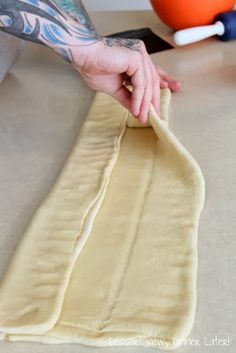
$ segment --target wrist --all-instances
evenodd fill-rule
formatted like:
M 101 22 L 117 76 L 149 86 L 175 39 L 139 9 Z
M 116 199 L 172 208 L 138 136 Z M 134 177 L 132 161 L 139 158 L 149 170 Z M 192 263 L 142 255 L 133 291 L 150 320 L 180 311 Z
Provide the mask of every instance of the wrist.
M 69 54 L 70 52 L 71 59 L 70 63 L 78 70 L 82 69 L 88 65 L 90 61 L 95 61 L 97 56 L 98 56 L 98 52 L 101 48 L 99 47 L 103 45 L 102 40 L 102 39 L 99 35 L 95 37 L 91 38 L 91 40 L 77 40 L 72 43 L 68 48 Z
M 87 56 L 93 51 L 95 44 L 101 41 L 101 37 L 97 34 L 89 32 L 87 29 L 79 26 L 78 25 L 75 27 L 74 21 L 71 21 L 69 25 L 67 22 L 67 27 L 70 31 L 70 35 L 66 39 L 64 43 L 59 42 L 54 45 L 50 45 L 50 47 L 66 61 L 76 66 L 82 66 Z M 71 31 L 72 27 L 75 31 Z

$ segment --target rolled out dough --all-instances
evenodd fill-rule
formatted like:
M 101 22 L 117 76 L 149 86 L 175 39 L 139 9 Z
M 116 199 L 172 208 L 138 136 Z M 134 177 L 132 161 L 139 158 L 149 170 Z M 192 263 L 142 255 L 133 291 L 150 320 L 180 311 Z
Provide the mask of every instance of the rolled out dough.
M 126 127 L 136 125 L 134 118 L 112 98 L 100 93 L 96 97 L 86 121 L 70 156 L 51 191 L 34 216 L 11 262 L 0 288 L 0 331 L 3 339 L 14 341 L 37 341 L 47 343 L 73 342 L 97 346 L 135 345 L 144 346 L 154 346 L 161 349 L 172 349 L 178 347 L 190 332 L 193 324 L 196 302 L 197 250 L 197 235 L 200 213 L 204 203 L 204 180 L 197 164 L 168 128 L 168 111 L 171 93 L 163 89 L 161 99 L 162 121 L 152 108 L 149 127 L 138 128 Z

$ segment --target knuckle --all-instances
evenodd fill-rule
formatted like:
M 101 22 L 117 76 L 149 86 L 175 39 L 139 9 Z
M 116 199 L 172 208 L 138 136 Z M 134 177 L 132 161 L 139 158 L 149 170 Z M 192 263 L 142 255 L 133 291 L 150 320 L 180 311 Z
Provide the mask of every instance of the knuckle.
M 140 49 L 145 52 L 146 52 L 146 47 L 143 41 L 141 39 L 140 42 Z
M 142 62 L 141 57 L 139 52 L 132 52 L 132 56 L 131 54 L 130 58 L 129 71 L 133 71 L 134 72 L 140 70 L 141 66 L 142 66 Z

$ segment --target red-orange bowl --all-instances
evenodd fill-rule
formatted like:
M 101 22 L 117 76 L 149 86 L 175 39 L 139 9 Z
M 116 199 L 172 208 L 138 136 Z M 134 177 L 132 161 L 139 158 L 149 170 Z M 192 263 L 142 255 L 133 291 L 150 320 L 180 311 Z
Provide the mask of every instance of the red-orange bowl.
M 211 24 L 216 16 L 220 13 L 232 10 L 236 2 L 236 0 L 150 0 L 153 7 L 155 11 L 162 21 L 169 26 L 175 30 L 177 30 L 195 26 Z

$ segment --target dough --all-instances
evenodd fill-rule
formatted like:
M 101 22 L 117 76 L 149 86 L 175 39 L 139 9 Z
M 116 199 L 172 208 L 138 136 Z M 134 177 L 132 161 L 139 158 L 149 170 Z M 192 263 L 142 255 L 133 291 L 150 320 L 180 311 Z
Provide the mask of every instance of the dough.
M 74 342 L 97 346 L 135 345 L 142 346 L 155 346 L 161 349 L 172 349 L 179 346 L 189 333 L 193 324 L 196 302 L 197 253 L 197 236 L 200 213 L 204 203 L 204 180 L 197 164 L 168 128 L 169 90 L 162 90 L 161 102 L 162 120 L 151 110 L 149 127 L 133 128 L 134 118 L 111 97 L 98 93 L 73 150 L 49 195 L 36 212 L 11 262 L 0 288 L 0 331 L 4 339 L 14 341 L 37 341 L 47 343 Z

